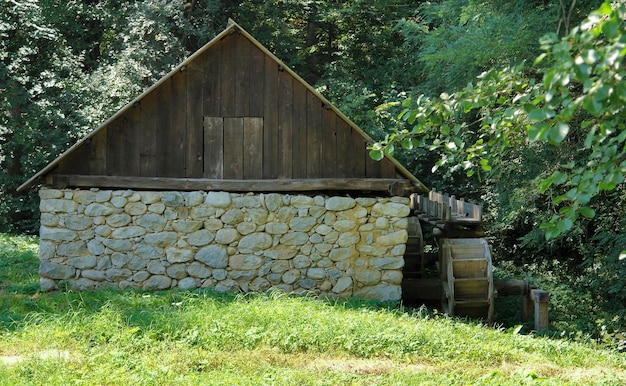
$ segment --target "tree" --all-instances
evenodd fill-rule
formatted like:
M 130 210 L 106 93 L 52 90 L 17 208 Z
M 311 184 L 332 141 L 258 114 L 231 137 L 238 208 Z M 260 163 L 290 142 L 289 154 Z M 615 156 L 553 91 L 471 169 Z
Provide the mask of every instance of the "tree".
M 550 146 L 575 149 L 575 156 L 560 159 L 551 173 L 538 176 L 540 193 L 556 193 L 551 201 L 555 212 L 550 219 L 542 224 L 546 238 L 551 239 L 570 231 L 580 218 L 594 218 L 595 212 L 589 202 L 602 192 L 611 191 L 623 183 L 626 172 L 626 129 L 624 122 L 626 115 L 626 86 L 623 81 L 626 74 L 623 65 L 626 52 L 625 7 L 622 3 L 614 6 L 607 2 L 577 27 L 572 28 L 566 36 L 559 38 L 555 33 L 546 35 L 541 41 L 542 54 L 537 58 L 534 70 L 522 65 L 484 72 L 476 83 L 455 94 L 443 94 L 438 98 L 417 97 L 403 102 L 404 109 L 399 118 L 408 124 L 408 128 L 399 129 L 371 148 L 371 156 L 377 159 L 394 152 L 396 146 L 406 148 L 417 146 L 439 151 L 442 155 L 436 166 L 450 165 L 454 169 L 464 169 L 469 176 L 492 172 L 493 166 L 504 160 L 511 149 Z M 468 121 L 468 116 L 477 117 L 476 121 Z

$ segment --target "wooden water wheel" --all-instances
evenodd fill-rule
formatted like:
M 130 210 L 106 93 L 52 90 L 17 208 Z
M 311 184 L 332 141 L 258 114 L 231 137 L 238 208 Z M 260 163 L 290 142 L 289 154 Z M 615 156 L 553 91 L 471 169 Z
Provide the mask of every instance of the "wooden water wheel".
M 494 318 L 493 299 L 494 293 L 491 254 L 488 243 L 485 239 L 451 239 L 441 238 L 440 243 L 440 267 L 442 287 L 442 307 L 444 312 L 450 315 L 480 318 L 490 321 Z

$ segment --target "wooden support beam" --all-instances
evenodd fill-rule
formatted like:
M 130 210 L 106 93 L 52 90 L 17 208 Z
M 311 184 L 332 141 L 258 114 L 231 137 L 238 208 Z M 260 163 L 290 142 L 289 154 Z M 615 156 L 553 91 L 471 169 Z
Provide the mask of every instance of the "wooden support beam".
M 238 192 L 284 192 L 333 190 L 348 191 L 366 191 L 385 192 L 391 195 L 403 196 L 411 193 L 418 189 L 411 181 L 400 179 L 372 178 L 341 178 L 295 179 L 218 179 L 192 178 L 173 178 L 151 177 L 68 175 L 52 175 L 45 180 L 50 187 L 61 188 L 75 187 L 80 188 L 104 188 L 127 189 L 156 190 L 179 190 L 186 191 L 199 190 L 212 191 L 216 190 Z
M 536 289 L 531 289 L 529 294 L 522 298 L 522 321 L 527 321 L 529 318 L 532 311 L 534 314 L 534 326 L 536 331 L 540 331 L 548 328 L 549 324 L 548 312 L 550 295 L 547 291 Z
M 548 292 L 538 289 L 532 289 L 531 292 L 531 297 L 534 303 L 534 309 L 535 317 L 534 322 L 535 326 L 535 330 L 540 331 L 548 328 L 549 324 L 548 315 L 548 308 L 549 300 L 550 296 Z

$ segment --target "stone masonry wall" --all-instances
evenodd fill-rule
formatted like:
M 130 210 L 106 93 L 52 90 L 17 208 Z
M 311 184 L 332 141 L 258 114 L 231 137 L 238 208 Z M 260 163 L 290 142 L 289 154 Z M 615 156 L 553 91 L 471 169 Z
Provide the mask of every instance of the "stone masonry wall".
M 191 289 L 213 286 L 216 291 L 264 291 L 273 288 L 288 292 L 312 291 L 317 294 L 335 297 L 356 297 L 386 300 L 400 300 L 403 258 L 406 245 L 409 208 L 407 198 L 361 198 L 272 194 L 243 194 L 223 192 L 162 192 L 119 190 L 61 190 L 42 188 L 40 192 L 41 225 L 40 236 L 40 281 L 42 290 L 51 290 L 63 285 L 82 290 L 108 287 L 156 290 L 172 288 Z

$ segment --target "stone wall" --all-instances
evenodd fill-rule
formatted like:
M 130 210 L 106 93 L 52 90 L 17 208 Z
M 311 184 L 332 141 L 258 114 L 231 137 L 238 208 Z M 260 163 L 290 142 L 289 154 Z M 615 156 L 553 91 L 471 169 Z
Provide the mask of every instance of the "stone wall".
M 356 297 L 398 301 L 401 296 L 402 266 L 407 237 L 408 198 L 361 198 L 273 194 L 242 194 L 223 192 L 161 192 L 118 190 L 59 190 L 43 188 L 40 192 L 41 225 L 40 238 L 40 281 L 42 290 L 50 290 L 66 285 L 74 289 L 94 289 L 108 287 L 158 290 L 171 288 L 192 289 L 202 287 L 214 287 L 216 291 L 264 291 L 273 288 L 288 292 L 311 291 L 318 294 L 336 297 Z

